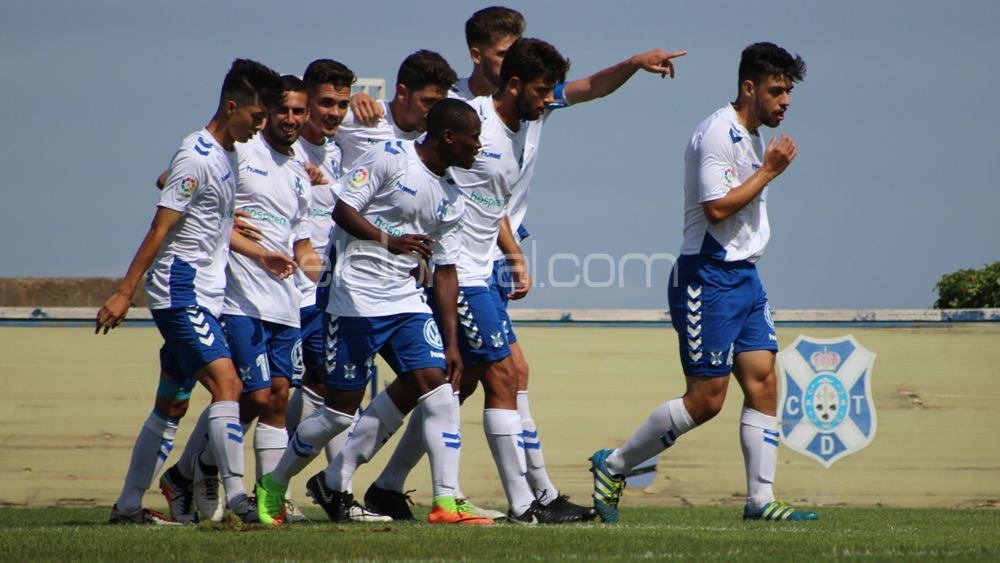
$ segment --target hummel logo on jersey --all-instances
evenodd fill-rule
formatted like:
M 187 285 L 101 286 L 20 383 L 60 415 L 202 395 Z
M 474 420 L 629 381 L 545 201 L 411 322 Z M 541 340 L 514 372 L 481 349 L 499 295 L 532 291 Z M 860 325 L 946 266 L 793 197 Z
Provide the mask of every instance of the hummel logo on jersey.
M 416 190 L 408 187 L 403 184 L 398 180 L 396 180 L 394 187 L 412 196 L 416 196 L 417 194 Z
M 249 165 L 247 165 L 246 168 L 247 171 L 263 176 L 267 177 L 269 174 L 269 172 L 265 170 L 259 169 Z
M 729 134 L 733 144 L 739 143 L 742 139 L 742 138 L 737 132 L 734 127 L 730 127 Z
M 501 158 L 501 154 L 499 153 L 487 151 L 485 149 L 480 151 L 480 155 L 484 156 L 485 157 L 495 159 L 499 159 Z
M 354 380 L 356 377 L 356 367 L 353 363 L 349 363 L 344 365 L 343 369 L 344 373 L 344 380 Z
M 225 182 L 226 181 L 231 177 L 232 173 L 233 172 L 229 171 L 223 176 L 222 175 L 221 181 Z

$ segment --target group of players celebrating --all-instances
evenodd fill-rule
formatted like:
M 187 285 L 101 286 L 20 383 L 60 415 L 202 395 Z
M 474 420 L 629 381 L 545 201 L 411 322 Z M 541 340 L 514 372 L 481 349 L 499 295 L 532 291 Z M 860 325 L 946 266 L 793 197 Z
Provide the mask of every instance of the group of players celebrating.
M 549 479 L 528 400 L 528 367 L 507 312 L 507 300 L 523 298 L 532 285 L 519 244 L 528 235 L 524 220 L 544 124 L 553 111 L 611 94 L 640 70 L 674 77 L 673 60 L 687 52 L 653 49 L 581 79 L 566 82 L 569 61 L 546 41 L 524 37 L 525 18 L 513 9 L 493 7 L 477 11 L 465 25 L 473 72 L 462 80 L 439 54 L 421 49 L 400 65 L 394 95 L 385 103 L 351 91 L 356 75 L 342 63 L 323 58 L 310 63 L 301 77 L 279 74 L 258 62 L 236 59 L 223 82 L 218 108 L 206 127 L 186 137 L 157 184 L 162 189 L 155 217 L 119 288 L 97 314 L 97 332 L 120 325 L 144 273 L 152 316 L 164 340 L 156 402 L 137 439 L 122 491 L 111 512 L 111 523 L 169 524 L 222 519 L 227 508 L 244 521 L 274 525 L 307 519 L 291 500 L 290 481 L 323 451 L 329 466 L 306 481 L 306 494 L 336 522 L 413 519 L 404 481 L 426 452 L 430 466 L 434 499 L 428 522 L 482 525 L 501 519 L 527 524 L 618 520 L 618 503 L 629 469 L 673 444 L 679 435 L 714 416 L 721 406 L 731 371 L 747 395 L 740 429 L 749 487 L 745 519 L 815 519 L 775 499 L 771 490 L 776 458 L 774 328 L 754 265 L 767 243 L 766 186 L 795 157 L 795 145 L 787 136 L 764 147 L 757 128 L 778 125 L 788 107 L 792 84 L 804 77 L 804 62 L 769 42 L 752 45 L 742 53 L 739 98 L 702 123 L 687 150 L 685 188 L 685 243 L 669 296 L 688 386 L 685 395 L 660 406 L 622 447 L 593 454 L 594 506 L 572 504 Z M 459 488 L 460 406 L 481 384 L 485 397 L 482 425 L 509 504 L 506 513 L 478 507 Z M 169 516 L 141 507 L 144 494 L 165 464 L 197 381 L 212 395 L 177 463 L 164 470 L 159 483 L 170 509 Z M 353 497 L 353 475 L 400 429 L 409 413 L 409 421 L 390 460 L 359 503 Z M 366 386 L 373 376 L 378 353 L 398 376 L 360 410 Z M 253 426 L 256 479 L 253 493 L 244 490 L 244 436 Z

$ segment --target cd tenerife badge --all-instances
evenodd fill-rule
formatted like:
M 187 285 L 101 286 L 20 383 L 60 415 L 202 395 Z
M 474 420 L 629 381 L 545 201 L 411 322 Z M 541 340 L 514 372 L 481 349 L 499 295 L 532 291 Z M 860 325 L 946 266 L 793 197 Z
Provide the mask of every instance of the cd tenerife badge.
M 778 354 L 778 376 L 781 382 L 781 398 L 779 403 L 781 423 L 780 429 L 782 441 L 790 449 L 813 458 L 827 468 L 839 459 L 863 449 L 872 441 L 876 431 L 876 415 L 871 393 L 871 378 L 875 354 L 863 347 L 850 335 L 835 339 L 816 339 L 800 335 L 792 345 Z

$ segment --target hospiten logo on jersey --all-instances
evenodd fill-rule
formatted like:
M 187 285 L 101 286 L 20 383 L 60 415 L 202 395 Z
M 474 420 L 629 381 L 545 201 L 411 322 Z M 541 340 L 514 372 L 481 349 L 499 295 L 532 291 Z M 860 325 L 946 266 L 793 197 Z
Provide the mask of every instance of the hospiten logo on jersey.
M 850 335 L 834 339 L 816 339 L 800 335 L 793 344 L 777 355 L 781 385 L 780 411 L 782 440 L 788 448 L 814 459 L 827 468 L 840 459 L 864 448 L 873 440 L 876 430 L 876 415 L 871 393 L 871 375 L 876 355 L 862 346 Z

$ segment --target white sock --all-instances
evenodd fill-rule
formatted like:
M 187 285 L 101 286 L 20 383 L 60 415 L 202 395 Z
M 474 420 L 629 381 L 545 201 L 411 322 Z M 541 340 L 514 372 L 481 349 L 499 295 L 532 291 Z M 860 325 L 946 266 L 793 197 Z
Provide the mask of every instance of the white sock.
M 521 419 L 522 437 L 527 464 L 526 478 L 534 493 L 542 503 L 546 505 L 558 496 L 558 491 L 547 475 L 539 437 L 536 425 L 532 417 L 529 405 L 527 391 L 518 391 L 517 396 L 517 410 Z
M 208 427 L 209 429 L 208 409 L 202 410 L 202 412 L 182 452 L 177 465 L 181 475 L 189 479 L 193 478 L 195 464 L 198 457 L 207 447 L 209 436 Z
M 280 460 L 272 473 L 272 477 L 278 484 L 287 485 L 291 478 L 303 470 L 318 454 L 321 447 L 336 435 L 347 429 L 353 420 L 352 416 L 334 410 L 325 406 L 302 422 L 293 436 Z
M 456 497 L 459 469 L 461 444 L 459 410 L 453 397 L 451 385 L 446 383 L 417 399 L 423 411 L 423 436 L 430 464 L 433 487 L 431 498 Z
M 202 464 L 212 467 L 218 467 L 218 463 L 216 459 L 214 450 L 209 447 L 205 447 L 197 458 Z M 252 420 L 251 422 L 240 422 L 241 431 L 244 437 L 248 434 L 253 424 Z
M 355 427 L 361 416 L 361 412 L 356 412 L 349 427 L 349 430 L 339 434 L 329 441 L 324 446 L 324 453 L 328 464 L 332 463 L 337 454 L 343 450 Z
M 219 401 L 210 404 L 208 408 L 209 430 L 209 447 L 219 469 L 219 473 L 226 494 L 227 504 L 230 508 L 241 509 L 247 497 L 243 481 L 244 471 L 243 428 L 239 420 L 239 404 L 234 401 Z
M 624 474 L 639 464 L 673 445 L 678 437 L 695 427 L 694 423 L 684 406 L 682 398 L 676 398 L 658 406 L 623 445 L 616 449 L 606 460 L 606 466 L 611 473 Z
M 117 501 L 118 511 L 124 514 L 133 514 L 141 510 L 143 496 L 159 472 L 173 447 L 173 442 L 178 426 L 177 420 L 172 419 L 168 420 L 161 417 L 154 411 L 146 420 L 136 439 L 122 492 Z
M 382 489 L 399 492 L 404 492 L 405 481 L 409 474 L 426 452 L 423 433 L 423 408 L 419 405 L 410 413 L 410 417 L 405 430 L 388 462 L 375 482 L 376 486 Z
M 351 434 L 344 447 L 334 458 L 325 471 L 327 485 L 335 491 L 352 492 L 353 486 L 353 478 L 358 466 L 368 462 L 402 424 L 404 416 L 385 391 L 377 394 L 362 414 L 353 428 Z
M 254 431 L 254 446 L 256 479 L 260 479 L 263 474 L 272 472 L 277 465 L 288 443 L 288 437 L 285 429 L 264 424 L 258 421 Z
M 306 387 L 300 387 L 294 391 L 287 405 L 285 415 L 286 429 L 289 439 L 293 436 L 299 425 L 303 421 L 317 411 L 324 407 L 324 398 L 318 395 Z
M 776 467 L 778 439 L 779 438 L 777 417 L 769 416 L 744 406 L 740 422 L 740 441 L 744 456 L 748 488 L 747 501 L 753 509 L 757 509 L 774 500 L 773 485 Z
M 521 431 L 520 417 L 516 410 L 488 408 L 484 410 L 484 430 L 505 491 L 511 512 L 516 515 L 523 514 L 535 499 L 525 477 L 526 465 L 523 444 L 519 446 Z

